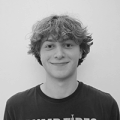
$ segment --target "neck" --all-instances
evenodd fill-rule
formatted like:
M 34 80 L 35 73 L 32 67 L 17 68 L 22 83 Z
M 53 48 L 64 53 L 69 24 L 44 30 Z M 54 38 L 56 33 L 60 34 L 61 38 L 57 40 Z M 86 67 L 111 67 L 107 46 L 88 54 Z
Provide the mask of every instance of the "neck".
M 41 86 L 41 89 L 43 92 L 44 93 L 48 96 L 52 98 L 61 99 L 59 98 L 64 98 L 70 95 L 71 94 L 77 89 L 78 83 L 76 79 L 76 75 L 70 78 L 65 80 L 63 80 L 49 79 L 51 78 L 49 77 L 46 78 L 50 78 L 45 80 L 47 81 Z

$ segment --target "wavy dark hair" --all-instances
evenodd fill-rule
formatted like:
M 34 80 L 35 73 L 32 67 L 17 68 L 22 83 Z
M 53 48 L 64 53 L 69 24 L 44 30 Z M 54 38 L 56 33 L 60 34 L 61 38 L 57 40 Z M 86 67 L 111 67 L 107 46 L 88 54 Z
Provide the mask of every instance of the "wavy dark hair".
M 53 36 L 51 37 L 55 39 L 53 40 L 58 40 L 56 41 L 68 39 L 73 40 L 80 46 L 80 49 L 82 53 L 82 56 L 80 60 L 79 58 L 78 65 L 78 66 L 82 63 L 85 58 L 90 51 L 90 46 L 93 44 L 91 34 L 90 35 L 87 31 L 87 27 L 84 27 L 82 23 L 78 20 L 71 17 L 67 15 L 59 15 L 61 16 L 56 15 L 52 15 L 52 16 L 46 18 L 40 21 L 36 22 L 37 23 L 33 25 L 32 30 L 32 34 L 30 38 L 30 42 L 28 54 L 33 54 L 39 63 L 42 65 L 42 63 L 40 57 L 40 49 L 43 42 L 48 39 L 49 36 Z

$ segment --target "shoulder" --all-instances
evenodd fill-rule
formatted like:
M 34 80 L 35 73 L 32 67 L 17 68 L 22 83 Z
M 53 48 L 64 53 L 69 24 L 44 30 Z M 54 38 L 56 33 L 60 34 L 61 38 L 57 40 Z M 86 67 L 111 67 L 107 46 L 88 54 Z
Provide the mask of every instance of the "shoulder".
M 116 103 L 116 101 L 111 95 L 111 94 L 98 89 L 89 85 L 83 84 L 83 88 L 85 92 L 86 91 L 85 93 L 87 98 L 92 101 L 97 101 L 97 104 L 99 101 L 100 104 L 104 106 L 104 105 L 107 106 L 111 106 L 112 108 L 112 105 Z
M 34 87 L 33 87 L 24 91 L 20 92 L 17 93 L 10 97 L 7 101 L 7 106 L 15 106 L 22 105 L 27 99 L 31 99 L 32 97 L 33 96 L 34 96 L 36 90 L 36 86 Z
M 118 105 L 115 99 L 108 93 L 95 88 L 96 87 L 93 87 L 89 85 L 87 85 L 83 83 L 82 90 L 82 97 L 83 95 L 85 99 L 84 100 L 88 105 L 95 109 L 95 111 L 100 112 L 101 110 L 101 112 L 105 118 L 108 118 L 110 120 L 118 120 L 120 118 L 119 109 Z
M 89 97 L 90 97 L 92 102 L 95 106 L 99 106 L 99 108 L 101 108 L 105 116 L 105 113 L 107 113 L 107 115 L 110 115 L 109 119 L 111 120 L 115 119 L 113 120 L 118 120 L 120 117 L 119 108 L 117 103 L 115 99 L 108 93 L 102 91 L 90 86 L 86 85 L 86 88 L 87 86 L 89 93 L 88 91 Z

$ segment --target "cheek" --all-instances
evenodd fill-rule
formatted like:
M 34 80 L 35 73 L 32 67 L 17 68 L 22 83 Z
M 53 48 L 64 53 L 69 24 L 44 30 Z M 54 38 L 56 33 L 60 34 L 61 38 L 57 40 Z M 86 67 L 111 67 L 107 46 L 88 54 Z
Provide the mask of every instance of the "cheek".
M 50 55 L 49 54 L 41 53 L 41 54 L 40 58 L 41 56 L 41 61 L 44 67 L 46 65 L 50 58 Z
M 80 51 L 73 51 L 75 52 L 71 53 L 72 58 L 75 60 L 76 60 L 80 59 L 82 55 L 81 55 Z
M 44 67 L 45 57 L 44 55 L 41 51 L 40 56 L 40 58 L 43 65 Z
M 81 50 L 80 50 L 79 46 L 77 47 L 73 50 L 71 54 L 73 55 L 74 59 L 80 59 L 82 56 Z

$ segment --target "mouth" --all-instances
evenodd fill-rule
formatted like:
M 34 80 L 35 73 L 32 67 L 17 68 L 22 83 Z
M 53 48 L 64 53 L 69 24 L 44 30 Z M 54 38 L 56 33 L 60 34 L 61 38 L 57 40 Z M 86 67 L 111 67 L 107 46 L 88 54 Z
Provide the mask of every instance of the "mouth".
M 63 66 L 69 63 L 70 62 L 63 62 L 61 63 L 50 63 L 53 65 L 59 66 Z

